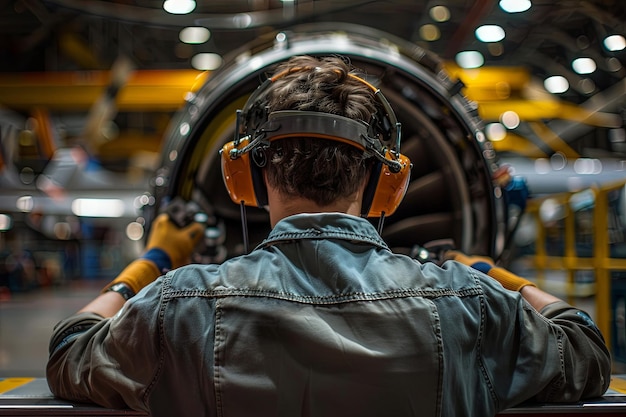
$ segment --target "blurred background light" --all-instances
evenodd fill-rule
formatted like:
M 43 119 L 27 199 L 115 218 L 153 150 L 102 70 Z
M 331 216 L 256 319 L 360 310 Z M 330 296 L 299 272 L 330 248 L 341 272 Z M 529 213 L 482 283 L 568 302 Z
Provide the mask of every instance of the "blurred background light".
M 532 5 L 530 0 L 502 0 L 498 3 L 503 10 L 508 13 L 516 13 L 523 12 L 529 9 Z
M 479 27 L 475 30 L 475 34 L 477 39 L 483 42 L 498 42 L 505 38 L 505 32 L 503 28 L 497 25 L 484 25 Z
M 520 123 L 520 118 L 518 114 L 514 111 L 507 111 L 503 113 L 502 114 L 500 118 L 501 123 L 508 129 L 514 129 L 518 127 Z
M 546 158 L 536 158 L 534 162 L 534 168 L 536 173 L 539 174 L 547 174 L 552 171 L 550 161 Z
M 455 58 L 456 63 L 462 68 L 468 69 L 481 67 L 484 63 L 484 57 L 480 52 L 476 51 L 462 51 L 457 54 Z
M 505 127 L 500 123 L 491 123 L 486 126 L 485 132 L 490 140 L 495 141 L 499 141 L 503 140 L 506 136 L 507 132 Z
M 426 24 L 422 26 L 421 26 L 419 30 L 420 36 L 423 39 L 427 41 L 434 41 L 440 38 L 440 32 L 436 25 L 430 24 Z
M 549 224 L 562 219 L 565 217 L 565 210 L 562 204 L 557 200 L 552 198 L 548 198 L 541 203 L 539 210 L 539 216 L 543 224 Z
M 445 6 L 440 5 L 436 6 L 435 6 L 430 9 L 429 13 L 432 19 L 437 22 L 444 22 L 449 20 L 451 16 L 449 9 Z
M 82 198 L 77 198 L 72 202 L 71 207 L 73 213 L 78 216 L 89 217 L 98 217 L 115 218 L 123 216 L 125 206 L 123 201 L 119 199 Z
M 569 88 L 569 83 L 565 77 L 561 76 L 552 76 L 544 79 L 544 86 L 547 91 L 551 93 L 556 94 L 566 92 Z
M 201 53 L 194 56 L 191 60 L 191 64 L 195 69 L 202 70 L 216 70 L 222 65 L 223 61 L 222 57 L 218 54 L 214 53 Z
M 208 41 L 210 37 L 210 32 L 207 28 L 198 26 L 194 26 L 188 27 L 182 29 L 179 34 L 179 38 L 181 42 L 189 44 L 200 44 L 204 43 Z
M 600 174 L 602 171 L 602 164 L 599 159 L 591 158 L 578 158 L 574 163 L 574 170 L 576 174 L 583 175 L 589 175 Z
M 618 51 L 622 50 L 626 48 L 626 38 L 621 35 L 612 35 L 605 38 L 603 43 L 606 48 L 610 51 Z
M 166 0 L 163 4 L 163 9 L 169 13 L 174 14 L 186 14 L 190 13 L 194 10 L 196 6 L 196 2 L 192 0 Z
M 554 154 L 550 156 L 550 162 L 551 168 L 555 171 L 560 171 L 566 168 L 567 164 L 567 157 L 561 152 L 555 152 Z
M 11 229 L 12 227 L 12 218 L 8 215 L 4 214 L 0 214 L 0 231 L 7 231 Z
M 24 212 L 31 212 L 34 206 L 34 201 L 32 196 L 22 196 L 17 199 L 16 203 L 16 207 L 19 211 Z
M 597 67 L 595 62 L 593 59 L 586 57 L 582 57 L 576 59 L 572 61 L 572 69 L 579 74 L 589 74 L 595 71 Z
M 144 235 L 144 228 L 142 224 L 138 222 L 132 222 L 127 225 L 126 230 L 126 235 L 129 239 L 134 241 L 138 241 L 142 239 Z

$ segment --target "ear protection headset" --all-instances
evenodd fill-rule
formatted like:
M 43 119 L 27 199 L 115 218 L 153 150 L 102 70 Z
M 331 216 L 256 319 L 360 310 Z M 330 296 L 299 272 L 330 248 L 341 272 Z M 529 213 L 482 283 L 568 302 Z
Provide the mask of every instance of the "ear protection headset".
M 349 74 L 351 78 L 361 82 L 371 89 L 380 105 L 378 110 L 369 123 L 327 113 L 310 111 L 287 110 L 268 113 L 265 98 L 272 83 L 286 75 L 294 72 L 315 70 L 310 67 L 297 67 L 288 69 L 266 80 L 250 97 L 242 110 L 237 111 L 235 140 L 224 145 L 220 152 L 223 180 L 233 202 L 244 205 L 262 207 L 267 205 L 267 192 L 263 178 L 262 169 L 267 163 L 265 151 L 271 141 L 292 137 L 309 137 L 333 140 L 353 145 L 376 159 L 363 198 L 361 215 L 367 217 L 383 217 L 393 214 L 404 197 L 409 183 L 411 164 L 408 158 L 400 153 L 401 127 L 390 105 L 379 89 L 355 75 Z

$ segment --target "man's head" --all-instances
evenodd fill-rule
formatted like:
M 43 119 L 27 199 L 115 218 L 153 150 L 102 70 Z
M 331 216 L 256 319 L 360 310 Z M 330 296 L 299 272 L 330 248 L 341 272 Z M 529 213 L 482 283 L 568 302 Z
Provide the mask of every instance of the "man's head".
M 271 142 L 267 152 L 266 178 L 269 186 L 276 188 L 285 195 L 304 198 L 312 201 L 319 206 L 327 206 L 340 199 L 353 194 L 362 187 L 369 177 L 369 171 L 374 161 L 372 157 L 364 155 L 364 151 L 352 145 L 337 141 L 307 137 L 292 137 Z M 295 57 L 278 67 L 275 74 L 285 74 L 275 79 L 268 89 L 266 103 L 269 113 L 284 110 L 310 111 L 333 114 L 368 123 L 377 109 L 373 90 L 359 80 L 349 76 L 350 66 L 339 57 L 318 58 L 306 56 Z
M 250 97 L 238 119 L 238 139 L 225 144 L 221 152 L 223 177 L 231 199 L 236 203 L 247 205 L 270 206 L 270 213 L 287 204 L 293 204 L 291 212 L 324 211 L 342 211 L 352 214 L 382 218 L 395 212 L 407 189 L 410 173 L 410 160 L 399 153 L 400 127 L 388 102 L 378 89 L 353 73 L 346 61 L 338 57 L 317 58 L 308 56 L 297 56 L 278 66 L 273 76 L 265 81 Z M 270 190 L 275 204 L 270 204 Z

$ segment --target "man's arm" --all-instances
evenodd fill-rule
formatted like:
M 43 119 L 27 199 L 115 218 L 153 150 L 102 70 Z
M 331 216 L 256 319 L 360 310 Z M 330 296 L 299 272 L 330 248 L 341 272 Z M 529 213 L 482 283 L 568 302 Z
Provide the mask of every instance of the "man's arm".
M 142 297 L 135 298 L 120 320 L 113 319 L 129 299 L 168 270 L 187 264 L 191 253 L 204 228 L 197 222 L 182 228 L 177 227 L 165 213 L 155 219 L 144 252 L 140 258 L 132 262 L 94 299 L 74 315 L 57 324 L 52 334 L 49 349 L 50 355 L 46 369 L 47 382 L 52 392 L 59 397 L 82 402 L 94 402 L 104 406 L 117 408 L 128 406 L 140 410 L 145 408 L 141 394 L 136 391 L 149 381 L 153 374 L 153 364 L 157 363 L 159 341 L 155 340 L 158 309 L 153 308 L 160 298 L 160 285 L 147 288 Z
M 524 321 L 538 315 L 547 318 L 536 323 L 537 330 L 544 325 L 554 328 L 543 335 L 539 332 L 535 334 L 535 326 L 531 326 L 526 333 L 527 341 L 519 341 L 520 352 L 526 350 L 522 367 L 552 350 L 558 352 L 558 356 L 547 362 L 546 367 L 556 365 L 561 375 L 551 383 L 549 388 L 544 388 L 535 398 L 540 401 L 549 402 L 578 401 L 583 398 L 588 398 L 602 395 L 606 390 L 610 381 L 611 367 L 610 355 L 602 334 L 587 313 L 568 304 L 561 299 L 539 289 L 530 281 L 494 264 L 490 258 L 474 256 L 468 256 L 456 251 L 450 251 L 443 256 L 447 259 L 452 259 L 469 266 L 485 274 L 501 284 L 507 290 L 519 292 L 522 297 L 533 309 L 533 314 L 525 315 L 526 319 L 510 325 L 525 329 Z M 554 343 L 548 344 L 545 339 L 539 343 L 533 342 L 533 338 L 558 338 L 558 349 L 554 350 Z
M 548 305 L 562 300 L 534 286 L 527 285 L 520 289 L 519 291 L 522 296 L 532 306 L 538 311 L 540 311 Z
M 127 300 L 119 293 L 111 291 L 103 293 L 98 296 L 79 311 L 78 313 L 92 312 L 101 316 L 104 318 L 112 317 L 120 310 Z
M 97 314 L 105 318 L 114 316 L 122 307 L 127 300 L 168 270 L 176 268 L 188 263 L 190 255 L 195 245 L 201 237 L 203 228 L 199 223 L 193 223 L 183 228 L 179 228 L 170 221 L 167 214 L 161 214 L 154 221 L 143 255 L 138 259 L 129 264 L 115 279 L 104 288 L 102 293 L 80 310 L 79 313 L 89 312 Z
M 443 256 L 447 259 L 452 259 L 469 266 L 491 277 L 499 282 L 506 289 L 519 292 L 525 300 L 539 312 L 548 305 L 563 300 L 537 288 L 534 283 L 503 268 L 496 266 L 491 258 L 478 256 L 469 256 L 457 251 L 449 251 Z

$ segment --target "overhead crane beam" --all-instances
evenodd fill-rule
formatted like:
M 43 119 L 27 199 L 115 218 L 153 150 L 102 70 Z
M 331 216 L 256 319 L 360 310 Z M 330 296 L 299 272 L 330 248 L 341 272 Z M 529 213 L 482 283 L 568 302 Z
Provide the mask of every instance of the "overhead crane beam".
M 29 111 L 35 107 L 42 107 L 52 111 L 87 111 L 100 98 L 110 82 L 110 71 L 83 71 L 77 72 L 14 73 L 8 74 L 0 74 L 0 105 L 16 110 Z M 196 91 L 206 80 L 208 73 L 194 70 L 135 70 L 117 96 L 116 105 L 119 111 L 174 111 L 184 104 L 186 94 Z

